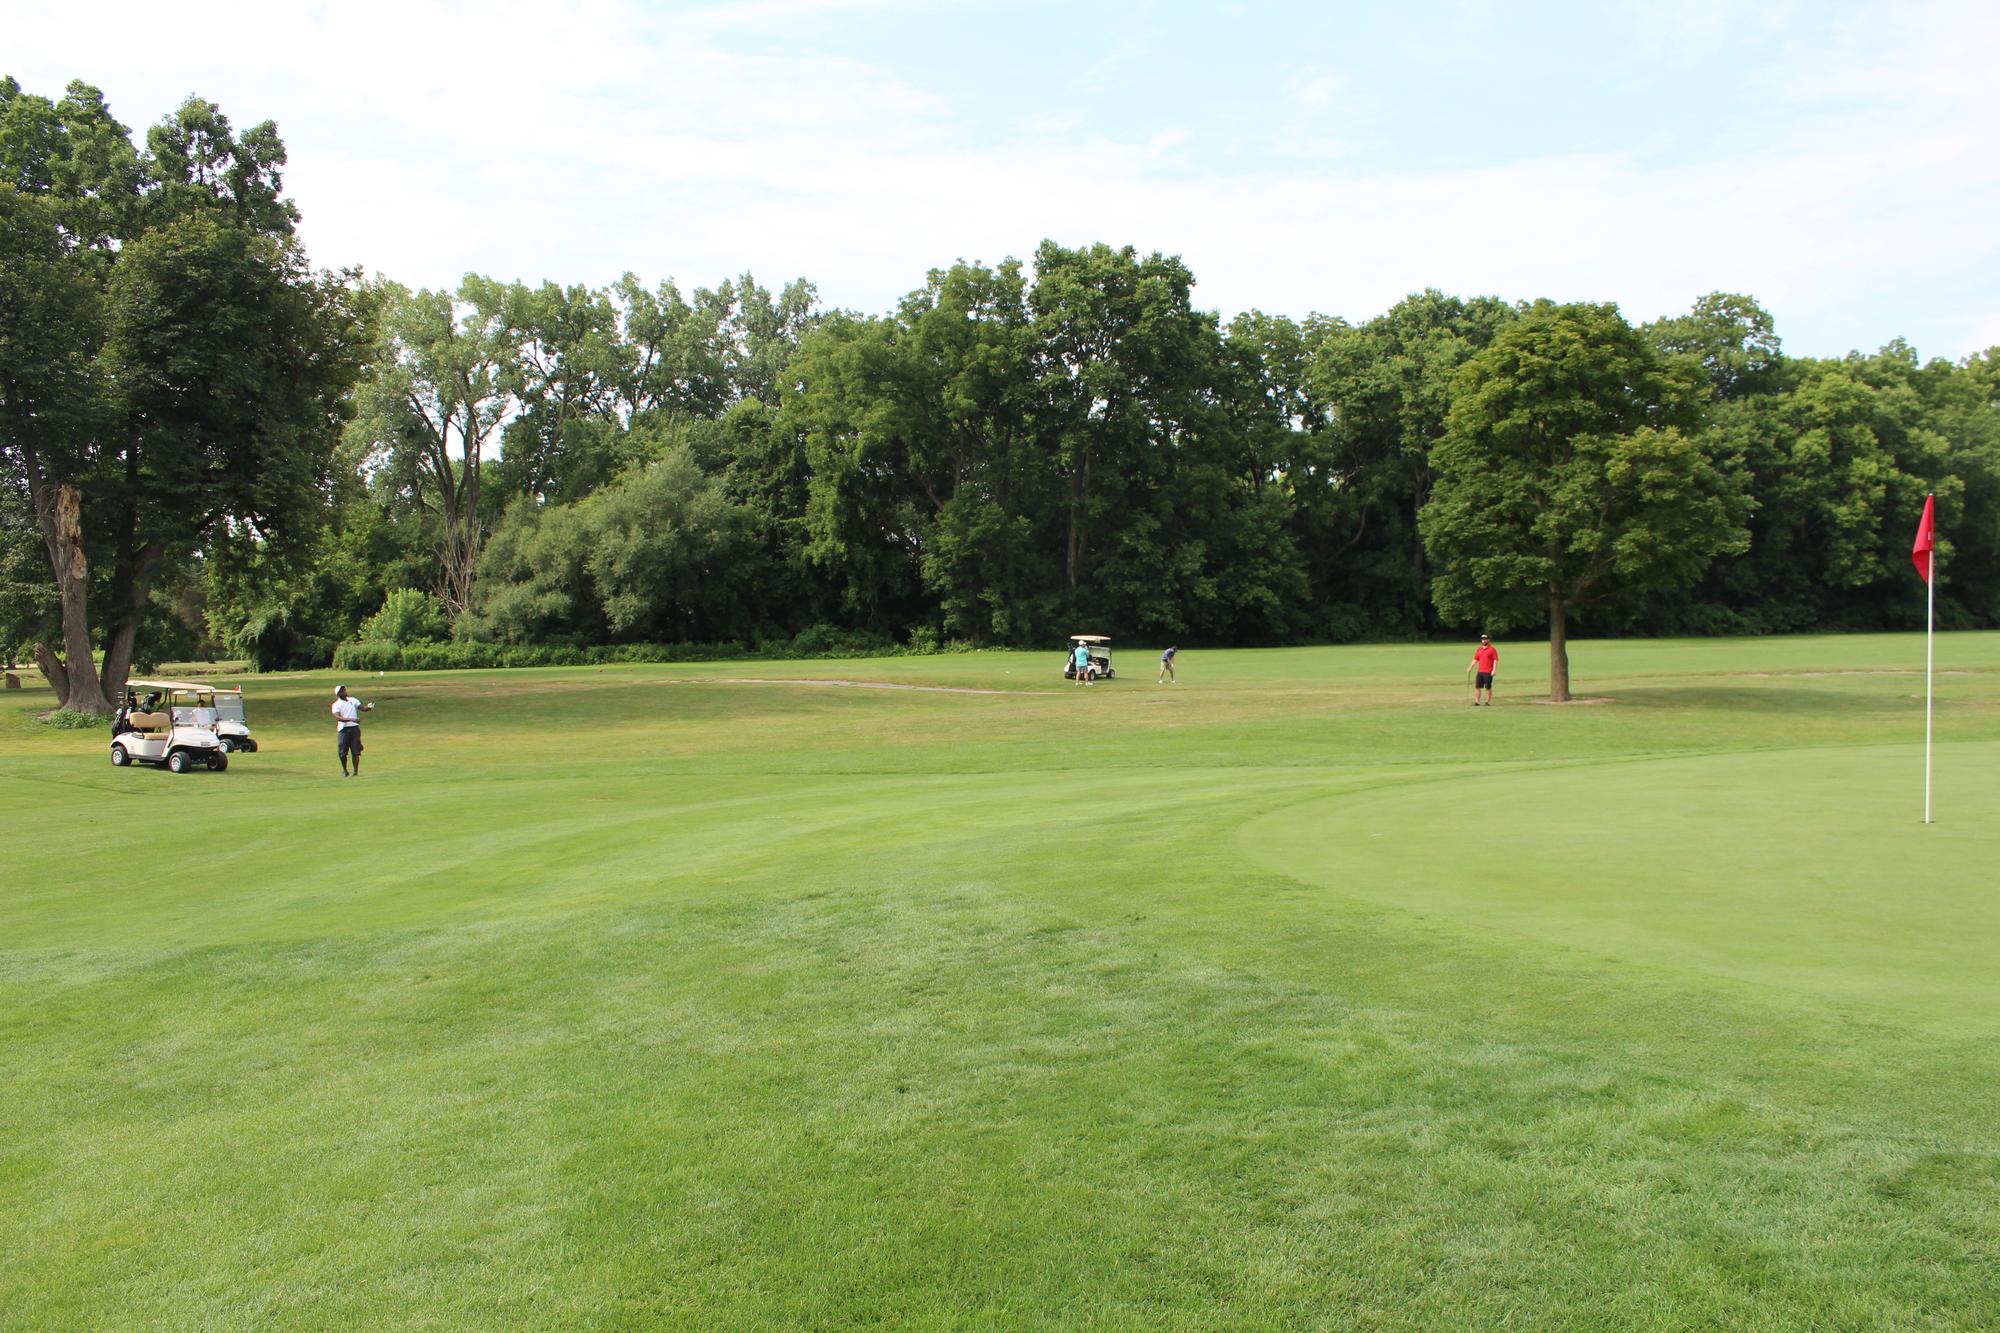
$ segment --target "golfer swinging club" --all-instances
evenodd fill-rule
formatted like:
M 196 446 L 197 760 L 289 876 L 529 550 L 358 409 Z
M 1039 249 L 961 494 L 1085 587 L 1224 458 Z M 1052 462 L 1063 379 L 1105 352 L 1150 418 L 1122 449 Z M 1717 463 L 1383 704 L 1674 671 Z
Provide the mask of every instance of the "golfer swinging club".
M 337 687 L 330 711 L 336 723 L 337 753 L 344 777 L 358 777 L 363 747 L 361 737 L 360 712 L 373 710 L 373 703 L 363 704 L 349 696 L 344 685 Z M 348 771 L 350 753 L 352 757 L 352 772 Z
M 1481 634 L 1479 645 L 1468 668 L 1468 673 L 1476 673 L 1473 706 L 1491 705 L 1493 682 L 1497 667 L 1498 654 L 1491 642 L 1489 634 Z

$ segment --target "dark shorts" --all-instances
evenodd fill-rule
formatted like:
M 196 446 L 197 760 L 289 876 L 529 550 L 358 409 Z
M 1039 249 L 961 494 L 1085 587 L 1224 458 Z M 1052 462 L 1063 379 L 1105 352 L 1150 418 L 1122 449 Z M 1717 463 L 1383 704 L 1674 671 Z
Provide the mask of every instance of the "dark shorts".
M 360 726 L 338 728 L 337 739 L 337 755 L 343 759 L 351 752 L 357 759 L 363 751 Z
M 1475 678 L 1476 688 L 1489 690 L 1492 688 L 1494 676 L 1492 672 L 1478 672 Z

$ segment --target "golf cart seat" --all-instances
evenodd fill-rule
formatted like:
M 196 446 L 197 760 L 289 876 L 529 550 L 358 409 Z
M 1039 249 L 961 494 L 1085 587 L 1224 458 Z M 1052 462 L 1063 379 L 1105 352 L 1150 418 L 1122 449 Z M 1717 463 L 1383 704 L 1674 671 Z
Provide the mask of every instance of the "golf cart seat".
M 133 712 L 127 716 L 127 722 L 133 731 L 143 733 L 154 733 L 169 730 L 171 723 L 170 715 L 162 712 Z

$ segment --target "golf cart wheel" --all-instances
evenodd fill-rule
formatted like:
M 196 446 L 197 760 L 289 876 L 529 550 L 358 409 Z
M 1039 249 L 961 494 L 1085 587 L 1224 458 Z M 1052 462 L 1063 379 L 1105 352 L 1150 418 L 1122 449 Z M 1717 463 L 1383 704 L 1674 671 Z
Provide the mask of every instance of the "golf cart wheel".
M 190 766 L 190 756 L 186 750 L 174 750 L 168 755 L 166 766 L 169 772 L 176 774 L 181 774 L 187 772 Z
M 232 741 L 226 737 L 219 740 L 219 745 L 222 752 L 227 753 L 233 750 L 234 746 Z
M 209 768 L 213 771 L 220 772 L 226 770 L 228 763 L 228 754 L 226 749 L 219 749 L 210 756 L 207 761 Z
M 112 765 L 122 767 L 130 764 L 131 757 L 123 745 L 114 744 L 110 747 L 111 751 L 110 757 Z

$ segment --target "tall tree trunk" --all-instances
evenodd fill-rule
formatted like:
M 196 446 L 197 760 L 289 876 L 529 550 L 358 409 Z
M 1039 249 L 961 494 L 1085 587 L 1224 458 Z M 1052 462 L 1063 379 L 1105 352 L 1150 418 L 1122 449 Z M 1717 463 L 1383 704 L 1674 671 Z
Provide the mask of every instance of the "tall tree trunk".
M 1073 594 L 1077 587 L 1081 548 L 1080 512 L 1082 483 L 1081 474 L 1073 471 L 1070 480 L 1070 503 L 1068 507 L 1068 525 L 1066 549 L 1066 572 L 1069 591 Z
M 115 625 L 108 636 L 104 663 L 101 669 L 101 689 L 108 698 L 119 698 L 130 671 L 137 633 L 140 623 L 134 616 Z
M 105 658 L 101 675 L 101 689 L 107 699 L 117 699 L 122 693 L 126 678 L 130 670 L 137 635 L 150 600 L 151 574 L 164 550 L 163 542 L 155 539 L 146 544 L 132 559 L 127 584 L 125 602 L 107 637 Z
M 439 549 L 440 577 L 436 590 L 448 617 L 455 620 L 468 609 L 463 577 L 464 568 L 457 516 L 447 514 L 445 530 Z
M 55 652 L 44 643 L 38 642 L 32 645 L 32 654 L 35 662 L 49 683 L 59 703 L 67 698 L 69 682 L 67 669 Z
M 1550 674 L 1550 697 L 1552 702 L 1567 702 L 1571 700 L 1569 663 L 1567 652 L 1566 615 L 1567 608 L 1565 599 L 1552 589 L 1549 594 Z
M 464 520 L 461 582 L 464 610 L 469 613 L 475 607 L 477 567 L 482 537 L 480 514 L 481 469 L 484 435 L 475 436 L 473 432 L 479 420 L 477 404 L 473 400 L 468 386 L 465 408 L 463 479 L 461 487 Z
M 441 577 L 437 590 L 449 617 L 454 620 L 472 609 L 476 590 L 475 584 L 479 554 L 479 536 L 474 515 L 462 507 L 458 512 L 447 516 L 445 533 L 440 550 Z
M 1430 471 L 1420 464 L 1416 470 L 1413 500 L 1410 511 L 1411 564 L 1418 603 L 1418 625 L 1428 620 L 1428 609 L 1431 603 L 1424 542 L 1420 521 L 1422 510 L 1429 501 L 1431 489 Z M 1429 448 L 1431 442 L 1426 441 L 1425 448 Z
M 58 589 L 64 645 L 63 680 L 49 677 L 63 709 L 106 715 L 113 709 L 99 684 L 91 648 L 88 617 L 88 565 L 83 543 L 80 490 L 73 486 L 60 483 L 51 489 L 45 485 L 31 487 L 37 494 L 33 496 Z
M 438 593 L 452 621 L 473 610 L 481 536 L 479 514 L 480 468 L 484 437 L 474 435 L 479 412 L 470 384 L 461 378 L 461 395 L 441 424 L 430 428 L 429 464 L 438 484 L 439 502 L 437 508 L 445 526 L 440 551 L 441 572 Z M 453 419 L 458 419 L 463 458 L 455 470 L 446 447 Z M 455 416 L 460 406 L 465 411 L 462 420 Z

